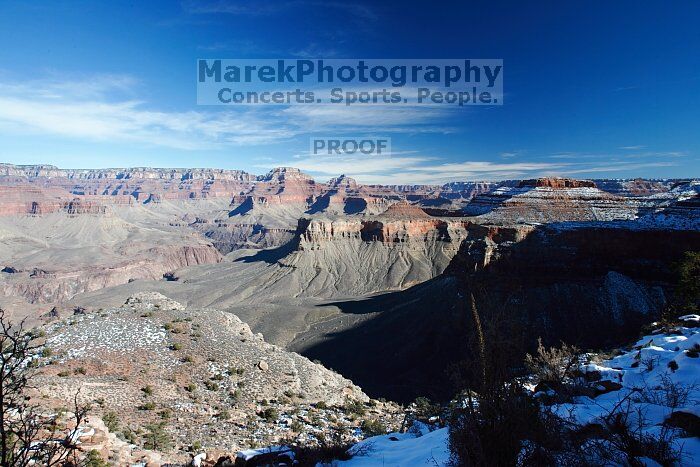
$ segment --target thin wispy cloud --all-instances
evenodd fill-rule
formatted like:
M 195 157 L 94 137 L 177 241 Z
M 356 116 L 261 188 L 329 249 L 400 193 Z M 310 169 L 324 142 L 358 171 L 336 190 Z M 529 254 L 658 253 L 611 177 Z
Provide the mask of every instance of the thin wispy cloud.
M 286 54 L 276 49 L 264 46 L 258 42 L 250 40 L 226 40 L 198 46 L 198 50 L 210 53 L 221 53 L 238 54 L 246 56 L 251 56 L 256 55 L 260 56 L 274 54 L 286 55 Z
M 297 57 L 309 59 L 310 58 L 334 58 L 339 55 L 339 51 L 334 48 L 330 48 L 326 46 L 319 45 L 318 43 L 312 42 L 305 47 L 301 49 L 291 51 L 291 55 Z
M 638 150 L 643 149 L 647 146 L 641 145 L 634 145 L 630 146 L 623 146 L 618 149 L 627 150 Z
M 446 134 L 456 131 L 450 125 L 434 123 L 445 121 L 449 115 L 450 109 L 430 108 L 404 105 L 394 106 L 380 106 L 368 105 L 350 106 L 329 104 L 312 106 L 302 105 L 290 106 L 280 111 L 279 115 L 306 128 L 313 129 L 319 132 L 336 130 L 346 132 L 371 130 L 376 133 L 381 132 L 412 133 L 441 133 Z
M 367 20 L 375 21 L 378 17 L 371 8 L 363 4 L 348 2 L 330 2 L 307 0 L 300 0 L 284 2 L 265 0 L 258 0 L 254 2 L 237 0 L 188 0 L 182 2 L 182 7 L 185 12 L 191 14 L 220 14 L 262 16 L 280 14 L 292 9 L 311 8 L 337 10 Z
M 438 156 L 424 156 L 419 154 L 395 152 L 387 156 L 348 155 L 314 156 L 296 155 L 293 160 L 276 159 L 256 167 L 268 169 L 278 165 L 297 167 L 322 180 L 341 174 L 345 174 L 367 184 L 421 184 L 434 185 L 457 181 L 496 180 L 534 178 L 546 176 L 561 176 L 595 178 L 598 174 L 605 173 L 628 172 L 653 168 L 673 167 L 677 165 L 676 161 L 661 161 L 649 162 L 624 160 L 616 161 L 608 160 L 604 163 L 594 160 L 585 161 L 527 162 L 496 162 L 480 160 L 468 160 L 461 162 L 444 162 L 443 158 Z
M 630 146 L 617 148 L 623 152 L 585 153 L 572 152 L 568 153 L 559 153 L 546 156 L 550 159 L 569 160 L 574 160 L 578 161 L 585 160 L 599 160 L 603 161 L 616 160 L 620 161 L 638 159 L 663 159 L 687 157 L 689 154 L 684 151 L 642 151 L 646 146 Z
M 617 163 L 578 168 L 576 169 L 565 169 L 560 173 L 567 175 L 589 174 L 615 172 L 640 170 L 641 169 L 653 168 L 670 167 L 677 166 L 678 164 L 674 162 L 651 162 L 647 163 Z
M 15 134 L 34 133 L 110 143 L 131 142 L 186 150 L 219 149 L 229 146 L 276 143 L 307 134 L 346 134 L 354 132 L 393 133 L 449 133 L 452 129 L 433 122 L 445 117 L 444 111 L 439 109 L 412 109 L 408 107 L 395 108 L 383 106 L 346 107 L 340 105 L 273 107 L 252 106 L 212 110 L 166 111 L 153 109 L 151 104 L 135 97 L 133 89 L 138 87 L 135 80 L 127 76 L 106 75 L 71 81 L 44 80 L 19 83 L 0 83 L 0 132 Z
M 66 82 L 41 81 L 18 84 L 0 84 L 0 130 L 14 134 L 37 133 L 112 143 L 119 142 L 134 142 L 180 149 L 210 149 L 224 145 L 251 144 L 275 141 L 293 136 L 299 132 L 282 124 L 273 126 L 253 112 L 238 114 L 230 112 L 205 112 L 199 111 L 167 112 L 150 109 L 143 101 L 132 99 L 115 99 L 116 92 L 129 80 L 110 77 L 96 77 L 90 80 Z
M 530 176 L 547 171 L 562 169 L 566 165 L 553 163 L 496 163 L 485 161 L 468 161 L 457 163 L 447 163 L 437 156 L 411 155 L 397 152 L 387 156 L 350 156 L 346 155 L 330 156 L 299 157 L 291 161 L 277 160 L 267 164 L 258 164 L 259 168 L 268 169 L 276 165 L 287 165 L 297 167 L 322 180 L 342 173 L 355 178 L 362 183 L 373 184 L 394 184 L 398 183 L 419 184 L 440 184 L 460 180 L 497 180 Z

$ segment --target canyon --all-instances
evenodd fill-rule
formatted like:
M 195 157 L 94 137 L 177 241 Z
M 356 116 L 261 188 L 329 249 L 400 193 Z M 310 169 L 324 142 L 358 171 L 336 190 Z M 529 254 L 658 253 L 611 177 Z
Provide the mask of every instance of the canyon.
M 125 169 L 65 170 L 50 166 L 15 166 L 0 164 L 0 294 L 0 305 L 10 314 L 38 323 L 71 315 L 75 309 L 95 310 L 121 306 L 128 297 L 141 293 L 160 293 L 189 307 L 214 308 L 236 315 L 269 341 L 320 361 L 355 381 L 371 396 L 406 401 L 420 395 L 448 398 L 447 367 L 466 357 L 458 346 L 469 330 L 467 297 L 474 295 L 480 307 L 498 308 L 519 322 L 523 334 L 548 340 L 564 339 L 580 345 L 604 346 L 614 339 L 634 334 L 640 325 L 657 317 L 673 295 L 673 265 L 685 251 L 700 251 L 700 183 L 690 180 L 579 180 L 555 178 L 497 182 L 459 182 L 440 186 L 364 185 L 342 174 L 323 184 L 295 168 L 277 168 L 264 175 L 221 169 Z M 605 323 L 606 333 L 586 332 L 591 323 Z
M 173 413 L 177 422 L 169 431 L 176 445 L 168 460 L 187 461 L 188 443 L 201 442 L 222 455 L 239 448 L 271 444 L 293 432 L 300 440 L 331 435 L 341 427 L 350 443 L 362 438 L 369 417 L 398 430 L 403 412 L 396 403 L 406 404 L 421 396 L 447 402 L 461 388 L 456 369 L 474 359 L 467 343 L 475 338 L 472 298 L 484 326 L 496 327 L 504 338 L 532 350 L 539 340 L 550 346 L 563 341 L 588 349 L 606 349 L 632 339 L 674 303 L 677 265 L 687 251 L 700 251 L 700 182 L 696 180 L 581 180 L 558 178 L 450 183 L 445 185 L 364 185 L 343 174 L 323 183 L 295 168 L 281 167 L 259 176 L 236 170 L 147 168 L 79 170 L 0 164 L 0 305 L 12 319 L 24 319 L 42 332 L 53 353 L 39 359 L 42 404 L 55 408 L 79 387 L 90 388 L 83 402 L 100 401 L 96 426 L 102 455 L 125 462 L 160 462 L 162 453 L 146 452 L 114 437 L 100 420 L 120 413 L 122 434 L 150 427 L 161 413 Z

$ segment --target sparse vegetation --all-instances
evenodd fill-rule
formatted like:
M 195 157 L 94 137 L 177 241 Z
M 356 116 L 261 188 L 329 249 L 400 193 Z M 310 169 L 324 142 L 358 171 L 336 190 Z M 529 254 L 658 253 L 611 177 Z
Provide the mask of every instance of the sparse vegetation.
M 66 428 L 61 418 L 63 414 L 59 412 L 52 415 L 44 415 L 36 406 L 31 404 L 27 391 L 34 374 L 26 362 L 37 353 L 43 354 L 43 347 L 34 342 L 34 335 L 24 330 L 24 321 L 14 325 L 8 321 L 3 310 L 0 308 L 0 412 L 2 419 L 0 426 L 0 467 L 23 467 L 31 465 L 39 465 L 51 467 L 78 462 L 78 451 L 73 437 L 75 432 Z M 79 426 L 83 421 L 90 407 L 79 405 L 77 393 L 74 399 L 74 426 Z M 42 442 L 49 439 L 57 441 L 53 442 Z
M 269 407 L 265 409 L 258 413 L 259 416 L 264 419 L 268 422 L 273 422 L 277 421 L 279 417 L 279 413 L 278 410 L 272 407 Z
M 552 389 L 557 390 L 563 388 L 566 382 L 574 377 L 574 371 L 578 366 L 580 350 L 574 346 L 570 346 L 564 343 L 558 348 L 552 347 L 548 349 L 543 346 L 541 339 L 538 339 L 538 345 L 535 355 L 527 354 L 525 358 L 525 364 L 530 373 L 537 378 L 538 381 L 545 384 Z
M 694 313 L 698 311 L 700 304 L 700 252 L 687 251 L 684 255 L 682 259 L 677 266 L 678 283 L 676 289 L 677 302 L 679 303 L 679 314 L 688 313 Z
M 360 417 L 365 415 L 366 411 L 365 405 L 361 401 L 354 399 L 348 399 L 345 404 L 344 409 L 347 414 L 351 414 Z
M 439 416 L 442 411 L 441 405 L 433 402 L 428 398 L 426 397 L 417 397 L 413 404 L 413 407 L 415 411 L 414 415 L 417 420 L 425 422 L 429 421 L 433 417 Z
M 146 411 L 151 411 L 156 409 L 156 405 L 155 402 L 149 401 L 148 401 L 138 407 L 139 410 Z
M 170 437 L 165 430 L 165 425 L 164 421 L 159 423 L 154 423 L 146 425 L 146 432 L 143 437 L 144 441 L 144 447 L 147 449 L 165 451 L 171 448 L 172 442 Z
M 244 374 L 245 370 L 242 368 L 229 367 L 227 370 L 227 374 L 230 376 L 232 376 L 236 375 L 240 376 Z
M 104 423 L 110 432 L 116 432 L 119 428 L 119 418 L 116 412 L 106 412 L 102 418 Z
M 219 389 L 219 385 L 215 382 L 210 380 L 206 381 L 204 383 L 206 389 L 212 391 L 216 391 Z
M 85 457 L 85 467 L 108 467 L 109 465 L 102 457 L 98 451 L 93 449 L 88 452 Z
M 481 363 L 474 366 L 468 389 L 451 412 L 449 442 L 453 462 L 460 465 L 640 465 L 640 459 L 649 458 L 661 465 L 676 465 L 681 456 L 675 441 L 679 434 L 666 426 L 652 432 L 642 410 L 633 404 L 633 398 L 668 407 L 679 407 L 687 402 L 689 389 L 673 383 L 667 374 L 663 374 L 660 386 L 648 387 L 630 392 L 591 425 L 582 426 L 574 419 L 552 411 L 547 398 L 535 398 L 525 389 L 512 364 L 509 353 L 515 349 L 512 342 L 506 345 L 501 341 L 506 335 L 491 321 L 485 330 L 476 324 L 477 333 L 482 335 L 474 340 L 482 346 Z M 528 369 L 557 394 L 570 394 L 577 385 L 579 356 L 574 348 L 563 344 L 560 348 L 546 349 L 540 341 L 536 355 L 527 357 L 526 362 Z M 644 362 L 652 372 L 658 362 L 654 358 L 653 363 Z M 473 303 L 473 314 L 478 314 Z
M 360 450 L 352 449 L 353 445 L 343 440 L 344 433 L 342 429 L 336 429 L 328 436 L 319 434 L 318 445 L 295 446 L 293 449 L 295 456 L 295 460 L 301 465 L 331 465 L 336 461 L 348 460 L 355 456 L 361 456 L 367 453 L 368 447 Z M 286 443 L 292 445 L 294 443 Z
M 304 425 L 300 422 L 301 421 L 294 419 L 290 425 L 290 428 L 293 432 L 298 433 L 302 432 Z
M 387 429 L 385 425 L 379 420 L 375 419 L 366 419 L 362 421 L 361 426 L 362 431 L 368 436 L 373 436 L 382 435 L 387 433 Z

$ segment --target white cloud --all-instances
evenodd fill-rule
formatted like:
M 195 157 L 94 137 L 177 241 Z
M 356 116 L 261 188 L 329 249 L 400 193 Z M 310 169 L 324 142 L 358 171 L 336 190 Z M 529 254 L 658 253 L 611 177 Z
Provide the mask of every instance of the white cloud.
M 385 106 L 348 107 L 339 105 L 275 107 L 247 107 L 232 109 L 180 111 L 162 111 L 150 109 L 147 103 L 134 97 L 138 82 L 129 76 L 95 76 L 89 80 L 55 81 L 44 80 L 21 83 L 0 83 L 0 132 L 16 134 L 44 134 L 106 142 L 132 142 L 187 150 L 221 148 L 229 146 L 275 143 L 308 133 L 346 133 L 354 131 L 393 132 L 436 132 L 447 133 L 451 129 L 431 124 L 432 120 L 445 116 L 441 109 L 396 108 Z
M 366 131 L 370 128 L 373 132 L 444 133 L 450 133 L 456 130 L 448 126 L 437 125 L 433 122 L 444 119 L 447 115 L 448 109 L 442 109 L 401 105 L 396 106 L 378 105 L 364 105 L 352 106 L 328 104 L 311 106 L 303 105 L 290 106 L 280 111 L 280 115 L 300 126 L 316 132 L 340 129 L 346 132 L 356 130 Z
M 562 173 L 569 175 L 603 173 L 625 171 L 629 171 L 648 168 L 673 167 L 679 165 L 674 162 L 661 162 L 639 163 L 629 163 L 621 162 L 621 163 L 598 165 L 585 167 L 574 169 L 565 169 Z
M 646 147 L 642 145 L 634 145 L 630 146 L 623 146 L 618 149 L 627 150 L 638 150 L 643 149 Z
M 403 153 L 395 153 L 387 157 L 367 156 L 326 156 L 304 157 L 291 161 L 279 161 L 268 164 L 261 164 L 257 167 L 268 169 L 276 165 L 294 166 L 321 179 L 344 174 L 355 178 L 362 183 L 379 184 L 441 184 L 458 180 L 496 180 L 529 176 L 535 176 L 545 171 L 564 169 L 564 164 L 542 163 L 496 163 L 484 161 L 468 161 L 457 163 L 445 163 L 438 157 L 416 155 L 410 156 Z
M 548 176 L 576 176 L 595 177 L 596 174 L 676 166 L 676 162 L 649 162 L 613 161 L 603 164 L 595 161 L 583 162 L 525 162 L 503 163 L 474 160 L 460 162 L 442 162 L 442 158 L 400 153 L 395 153 L 387 157 L 365 156 L 323 156 L 305 157 L 299 154 L 294 161 L 271 161 L 257 167 L 268 169 L 275 166 L 294 166 L 320 179 L 325 179 L 342 174 L 355 178 L 361 183 L 374 184 L 442 184 L 453 181 L 521 179 Z

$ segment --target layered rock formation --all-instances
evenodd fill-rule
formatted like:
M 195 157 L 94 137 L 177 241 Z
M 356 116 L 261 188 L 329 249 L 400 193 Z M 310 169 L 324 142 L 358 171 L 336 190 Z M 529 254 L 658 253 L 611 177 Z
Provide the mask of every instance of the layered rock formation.
M 641 324 L 656 320 L 673 295 L 676 263 L 686 251 L 700 251 L 700 224 L 696 224 L 698 203 L 694 184 L 679 185 L 676 193 L 645 200 L 649 208 L 640 215 L 639 204 L 631 203 L 630 214 L 625 213 L 626 200 L 590 187 L 590 183 L 543 180 L 523 183 L 521 188 L 497 189 L 494 194 L 481 196 L 492 201 L 487 214 L 467 219 L 459 250 L 443 273 L 409 289 L 355 301 L 332 303 L 343 311 L 339 317 L 318 324 L 293 342 L 291 347 L 312 358 L 318 358 L 353 378 L 371 394 L 388 394 L 393 398 L 407 401 L 423 393 L 439 398 L 450 397 L 458 387 L 450 386 L 449 369 L 472 357 L 464 343 L 474 331 L 468 297 L 474 295 L 483 326 L 502 326 L 504 334 L 533 347 L 540 336 L 550 346 L 562 341 L 588 348 L 598 348 L 636 336 Z M 373 354 L 388 356 L 380 361 L 372 358 Z M 342 328 L 328 337 L 328 330 Z M 341 326 L 345 319 L 353 324 Z
M 291 348 L 337 369 L 354 380 L 373 396 L 383 395 L 396 400 L 409 401 L 420 395 L 449 399 L 460 387 L 451 385 L 451 368 L 474 358 L 467 344 L 475 333 L 469 306 L 469 295 L 474 295 L 483 326 L 501 326 L 504 338 L 524 343 L 531 352 L 540 336 L 546 345 L 556 345 L 561 341 L 587 348 L 600 348 L 635 337 L 642 324 L 656 320 L 674 292 L 674 265 L 685 251 L 700 250 L 700 231 L 647 229 L 636 226 L 593 226 L 583 223 L 565 229 L 555 226 L 492 226 L 471 224 L 458 252 L 442 274 L 408 289 L 358 300 L 338 301 L 328 306 L 340 308 L 340 314 L 315 325 L 292 342 Z
M 500 187 L 489 193 L 476 196 L 464 209 L 465 215 L 478 216 L 485 221 L 532 223 L 574 221 L 604 221 L 620 219 L 632 219 L 638 216 L 642 205 L 620 196 L 613 195 L 596 188 L 594 182 L 565 179 L 538 179 L 520 182 L 517 187 Z
M 252 190 L 244 195 L 234 197 L 232 203 L 243 203 L 250 199 L 267 206 L 281 204 L 308 204 L 313 197 L 319 190 L 313 178 L 297 169 L 289 167 L 281 167 L 273 170 L 267 174 L 256 179 L 261 183 L 255 184 Z
M 143 167 L 120 169 L 62 169 L 49 165 L 16 165 L 0 163 L 0 176 L 35 178 L 43 177 L 50 178 L 63 178 L 71 180 L 87 180 L 112 179 L 121 180 L 138 179 L 161 180 L 174 180 L 178 181 L 202 179 L 208 180 L 255 181 L 255 176 L 239 170 L 185 168 L 181 169 L 158 169 Z
M 523 180 L 516 186 L 519 188 L 529 187 L 534 188 L 541 187 L 557 189 L 574 188 L 597 188 L 596 184 L 592 181 L 571 179 L 567 178 L 541 178 L 537 179 Z
M 14 272 L 5 274 L 0 283 L 1 293 L 6 296 L 21 296 L 30 303 L 52 303 L 65 301 L 79 294 L 115 286 L 138 280 L 162 280 L 165 274 L 174 272 L 182 268 L 202 264 L 208 264 L 220 262 L 223 256 L 209 244 L 196 246 L 184 245 L 178 246 L 149 247 L 131 251 L 130 256 L 114 263 L 92 265 L 79 268 L 65 267 L 57 263 L 44 269 L 33 268 L 29 271 L 10 267 Z
M 654 180 L 638 179 L 594 180 L 596 186 L 603 190 L 614 194 L 632 197 L 647 196 L 668 192 L 678 180 Z

